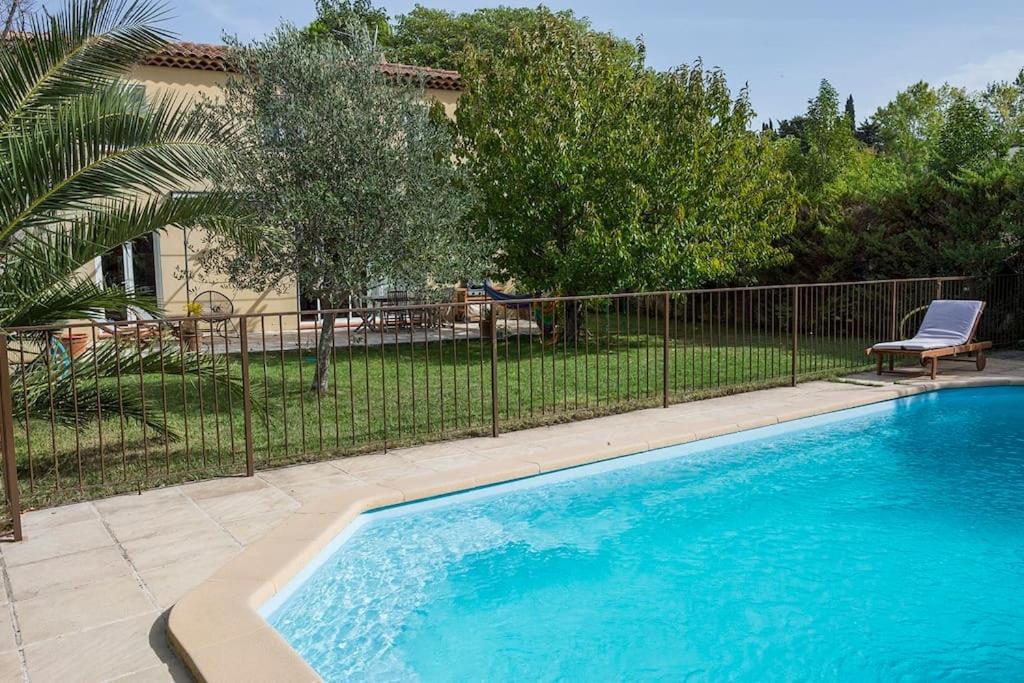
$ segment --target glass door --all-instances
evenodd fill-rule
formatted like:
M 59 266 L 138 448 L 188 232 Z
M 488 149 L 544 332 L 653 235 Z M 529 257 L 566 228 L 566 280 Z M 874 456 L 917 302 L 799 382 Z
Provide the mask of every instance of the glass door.
M 129 292 L 152 297 L 156 295 L 157 285 L 157 261 L 154 235 L 150 234 L 135 239 L 109 251 L 100 257 L 97 264 L 97 281 L 106 287 L 121 287 Z M 104 313 L 107 318 L 113 320 L 127 320 L 136 318 L 134 311 L 123 309 L 105 309 Z

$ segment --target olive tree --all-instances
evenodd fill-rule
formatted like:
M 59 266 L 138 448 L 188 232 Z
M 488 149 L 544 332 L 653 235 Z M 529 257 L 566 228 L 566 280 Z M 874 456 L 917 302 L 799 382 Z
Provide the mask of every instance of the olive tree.
M 381 72 L 380 54 L 364 26 L 352 24 L 350 40 L 316 39 L 290 26 L 283 26 L 264 40 L 248 44 L 231 43 L 230 60 L 238 73 L 227 82 L 221 100 L 207 104 L 211 116 L 240 128 L 241 138 L 215 180 L 217 187 L 241 193 L 266 232 L 268 245 L 259 259 L 238 258 L 231 242 L 216 239 L 202 255 L 204 266 L 226 273 L 234 285 L 254 290 L 296 283 L 304 295 L 319 298 L 324 309 L 343 306 L 348 297 L 383 283 L 418 289 L 479 273 L 490 251 L 483 237 L 469 229 L 465 218 L 472 202 L 472 192 L 464 181 L 464 169 L 453 154 L 451 131 L 426 102 L 422 83 L 415 78 L 399 79 Z M 324 312 L 314 389 L 326 390 L 335 314 Z

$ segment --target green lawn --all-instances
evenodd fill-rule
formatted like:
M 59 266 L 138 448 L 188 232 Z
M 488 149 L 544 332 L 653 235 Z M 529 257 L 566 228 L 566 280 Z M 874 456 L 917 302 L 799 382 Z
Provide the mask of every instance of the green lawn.
M 336 347 L 328 391 L 321 396 L 309 390 L 315 367 L 314 350 L 250 352 L 252 431 L 257 469 L 491 431 L 491 345 L 486 339 Z M 607 316 L 587 322 L 587 332 L 574 342 L 543 343 L 537 335 L 499 335 L 496 367 L 499 424 L 501 431 L 660 404 L 666 369 L 671 402 L 790 382 L 792 340 L 785 332 L 685 325 L 672 320 L 667 370 L 664 361 L 663 321 Z M 140 425 L 109 414 L 102 421 L 52 428 L 46 420 L 18 426 L 18 465 L 25 506 L 36 506 L 244 471 L 245 445 L 241 395 L 216 385 L 178 376 L 128 374 L 120 380 L 123 394 L 144 394 L 147 412 L 166 416 L 177 438 L 166 441 Z M 823 341 L 802 337 L 799 358 L 801 379 L 841 374 L 865 366 L 865 340 Z M 239 379 L 241 367 L 239 356 L 231 355 L 221 370 Z

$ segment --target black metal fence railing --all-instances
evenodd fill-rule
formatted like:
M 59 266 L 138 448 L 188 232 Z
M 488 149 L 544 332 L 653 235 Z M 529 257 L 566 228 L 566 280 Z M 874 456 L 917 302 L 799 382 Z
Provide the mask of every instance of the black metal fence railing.
M 914 334 L 928 303 L 935 298 L 979 298 L 988 302 L 979 337 L 1004 345 L 1024 338 L 1024 276 L 942 278 L 427 304 L 340 310 L 337 326 L 323 335 L 322 319 L 302 312 L 72 324 L 57 329 L 39 326 L 8 329 L 0 338 L 0 427 L 8 514 L 16 537 L 20 537 L 20 510 L 194 479 L 245 473 L 290 463 L 519 428 L 852 372 L 869 366 L 864 350 L 876 341 Z M 327 369 L 318 383 L 318 367 Z

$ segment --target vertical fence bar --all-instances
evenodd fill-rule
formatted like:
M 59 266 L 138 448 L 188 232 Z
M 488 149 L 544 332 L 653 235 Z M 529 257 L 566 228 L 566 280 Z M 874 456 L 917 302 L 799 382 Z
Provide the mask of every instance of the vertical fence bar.
M 490 352 L 491 405 L 491 435 L 496 438 L 499 434 L 498 413 L 498 350 L 497 327 L 497 312 L 496 307 L 493 303 L 490 305 L 489 318 Z
M 797 387 L 798 365 L 798 355 L 799 347 L 798 338 L 800 307 L 799 302 L 799 288 L 793 285 L 790 290 L 791 294 L 791 330 L 792 338 L 791 343 L 792 347 L 791 354 L 791 387 Z
M 670 294 L 666 292 L 663 298 L 663 346 L 662 391 L 662 404 L 663 408 L 668 408 L 669 404 L 669 351 L 670 345 L 669 341 L 670 335 L 670 309 L 671 301 Z
M 891 303 L 890 332 L 890 338 L 895 340 L 897 336 L 897 283 L 894 279 L 891 284 Z
M 13 387 L 11 381 L 6 334 L 0 332 L 0 422 L 4 478 L 4 485 L 9 511 L 12 519 L 13 535 L 15 541 L 21 541 L 23 537 L 21 521 L 20 498 L 17 477 L 17 465 L 15 459 L 13 414 Z
M 245 458 L 246 476 L 253 477 L 255 473 L 255 467 L 252 422 L 249 352 L 248 343 L 248 317 L 244 315 L 239 318 L 239 331 L 242 383 L 242 400 Z

